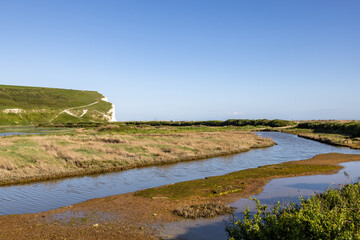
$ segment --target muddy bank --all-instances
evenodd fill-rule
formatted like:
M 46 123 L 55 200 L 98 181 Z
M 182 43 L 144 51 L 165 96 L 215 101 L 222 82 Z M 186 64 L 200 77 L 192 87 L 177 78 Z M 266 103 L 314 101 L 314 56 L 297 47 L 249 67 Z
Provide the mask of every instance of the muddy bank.
M 229 203 L 241 198 L 260 192 L 263 186 L 270 180 L 276 178 L 320 174 L 330 174 L 338 171 L 341 167 L 338 163 L 353 161 L 360 161 L 360 155 L 333 154 L 322 154 L 310 159 L 260 167 L 241 171 L 208 179 L 197 180 L 186 182 L 188 187 L 193 189 L 194 194 L 174 197 L 172 190 L 180 188 L 185 183 L 174 184 L 148 190 L 91 200 L 82 203 L 46 212 L 34 214 L 0 216 L 0 223 L 2 227 L 0 231 L 0 239 L 158 239 L 156 229 L 152 226 L 160 226 L 165 223 L 183 219 L 172 214 L 173 210 L 180 207 L 203 203 L 216 202 Z M 216 181 L 220 183 L 229 184 L 226 179 L 230 178 L 242 184 L 240 191 L 214 195 L 198 194 L 197 189 L 199 182 Z M 213 191 L 209 188 L 200 188 L 200 191 Z

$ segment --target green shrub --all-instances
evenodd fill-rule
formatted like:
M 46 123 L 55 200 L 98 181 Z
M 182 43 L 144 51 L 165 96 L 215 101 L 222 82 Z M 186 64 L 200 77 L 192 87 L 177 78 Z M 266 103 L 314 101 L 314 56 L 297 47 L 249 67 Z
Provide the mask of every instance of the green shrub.
M 295 122 L 284 120 L 274 119 L 276 120 L 259 119 L 255 120 L 243 119 L 231 119 L 224 121 L 217 120 L 201 121 L 134 121 L 111 123 L 114 125 L 120 125 L 123 127 L 124 125 L 133 126 L 149 126 L 158 127 L 162 126 L 183 127 L 205 126 L 210 127 L 223 127 L 232 126 L 236 127 L 251 126 L 277 127 L 287 126 L 296 124 Z M 91 128 L 102 127 L 108 123 L 94 122 L 83 122 L 79 120 L 78 122 L 52 123 L 54 124 L 44 123 L 38 125 L 41 127 L 56 127 L 79 128 Z
M 270 211 L 267 211 L 267 205 L 262 205 L 256 198 L 257 211 L 252 216 L 248 208 L 244 213 L 243 220 L 233 220 L 226 225 L 226 231 L 230 239 L 235 240 L 245 239 L 246 240 L 254 239 L 263 240 L 267 239 L 271 240 L 278 239 L 360 239 L 360 183 L 346 185 L 340 189 L 331 189 L 322 194 L 316 195 L 307 200 L 301 197 L 301 201 L 299 205 L 293 203 L 284 208 L 280 208 L 280 202 Z

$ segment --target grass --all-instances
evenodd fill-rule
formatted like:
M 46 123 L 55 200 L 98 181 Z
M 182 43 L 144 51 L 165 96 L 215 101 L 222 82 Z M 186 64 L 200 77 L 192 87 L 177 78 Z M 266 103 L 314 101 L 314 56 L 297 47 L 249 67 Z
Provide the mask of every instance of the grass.
M 360 123 L 356 121 L 352 121 L 348 122 L 304 122 L 298 123 L 297 128 L 306 129 L 311 129 L 315 131 L 315 132 L 326 133 L 345 134 L 354 137 L 360 137 Z
M 84 105 L 100 100 L 103 96 L 95 91 L 83 91 L 66 89 L 48 88 L 34 87 L 16 86 L 4 85 L 0 85 L 0 100 L 2 109 L 11 108 L 22 108 L 26 109 L 43 108 L 69 108 Z
M 169 185 L 142 190 L 134 193 L 134 197 L 141 197 L 147 199 L 167 199 L 175 203 L 182 205 L 173 211 L 174 214 L 185 218 L 211 217 L 219 214 L 226 214 L 230 212 L 226 211 L 217 211 L 216 204 L 220 202 L 230 202 L 241 197 L 247 197 L 260 192 L 265 184 L 272 179 L 299 176 L 323 174 L 333 174 L 342 168 L 339 163 L 355 161 L 360 161 L 360 155 L 331 153 L 327 154 L 321 154 L 310 159 L 263 166 L 261 167 L 234 172 L 222 176 L 206 177 L 208 178 L 176 183 Z M 195 205 L 186 205 L 190 202 L 202 203 Z M 202 204 L 210 204 L 209 207 Z
M 0 85 L 0 100 L 1 104 L 0 109 L 0 125 L 27 125 L 43 123 L 42 124 L 53 122 L 55 123 L 88 121 L 105 121 L 104 116 L 112 108 L 112 104 L 101 100 L 104 96 L 97 92 L 93 91 L 85 91 L 65 89 L 30 87 L 16 86 Z M 71 113 L 78 116 L 74 117 L 66 113 L 60 113 L 67 108 Z M 89 106 L 84 106 L 95 102 L 96 104 Z M 10 109 L 12 109 L 21 109 L 17 112 Z M 86 114 L 80 116 L 85 112 L 82 110 L 87 110 Z
M 210 202 L 215 205 L 208 207 L 202 204 L 198 205 L 183 206 L 173 211 L 174 214 L 186 218 L 211 217 L 220 214 L 226 214 L 230 212 L 226 211 L 217 211 L 216 202 L 223 201 L 233 201 L 230 199 L 236 199 L 259 193 L 264 185 L 270 180 L 276 178 L 323 174 L 331 174 L 336 172 L 342 168 L 338 163 L 354 161 L 360 161 L 360 155 L 331 153 L 327 154 L 321 154 L 307 160 L 295 161 L 272 165 L 268 165 L 256 168 L 239 171 L 220 176 L 211 177 L 190 181 L 182 182 L 164 186 L 142 190 L 134 193 L 134 197 L 142 197 L 148 199 L 154 199 L 163 198 L 178 203 L 199 202 Z
M 247 190 L 255 187 L 256 190 L 252 194 L 256 193 L 267 181 L 274 178 L 321 174 L 327 174 L 335 172 L 342 168 L 342 167 L 337 164 L 344 162 L 355 161 L 360 161 L 360 155 L 357 155 L 332 153 L 330 154 L 320 154 L 311 159 L 305 160 L 288 162 L 279 164 L 262 166 L 257 168 L 248 169 L 234 172 L 220 176 L 208 177 L 205 179 L 201 179 L 177 183 L 160 187 L 143 190 L 136 193 L 135 195 L 150 198 L 164 197 L 173 200 L 191 199 L 195 197 L 211 198 L 214 197 L 225 196 L 232 193 L 242 193 Z
M 353 137 L 349 135 L 346 134 L 328 133 L 315 132 L 313 129 L 308 129 L 298 128 L 294 127 L 296 128 L 291 128 L 281 129 L 282 132 L 298 135 L 300 137 L 301 137 L 321 142 L 326 143 L 331 145 L 348 147 L 356 149 L 360 149 L 360 138 L 358 137 Z
M 128 126 L 137 127 L 134 129 L 139 129 L 149 127 L 156 127 L 160 128 L 169 127 L 183 127 L 181 128 L 190 127 L 190 128 L 197 127 L 240 127 L 247 130 L 269 129 L 270 130 L 274 128 L 281 127 L 288 127 L 296 125 L 296 123 L 291 121 L 281 120 L 275 120 L 259 119 L 255 120 L 243 119 L 231 119 L 224 121 L 216 121 L 212 120 L 206 121 L 142 121 L 136 122 L 132 121 L 124 122 L 118 122 L 106 125 L 102 123 L 94 122 L 78 122 L 68 123 L 46 124 L 41 124 L 44 126 L 69 127 L 77 128 L 80 127 L 93 128 L 97 127 L 101 130 L 108 131 L 122 131 L 122 128 Z
M 236 131 L 249 131 L 272 130 L 276 128 L 271 128 L 260 125 L 258 126 L 211 126 L 199 125 L 187 126 L 162 126 L 140 125 L 127 124 L 127 122 L 99 123 L 101 122 L 92 123 L 88 122 L 80 122 L 78 123 L 50 124 L 42 124 L 36 128 L 43 129 L 64 129 L 83 130 L 90 132 L 97 135 L 106 134 L 121 134 L 125 135 L 130 134 L 170 134 L 182 132 L 213 132 Z
M 283 127 L 287 126 L 296 125 L 296 123 L 292 121 L 283 120 L 277 119 L 272 120 L 264 119 L 229 119 L 225 121 L 216 120 L 200 121 L 140 121 L 126 122 L 126 124 L 135 125 L 140 125 L 163 126 L 195 126 L 199 125 L 210 126 L 214 127 L 217 126 L 256 126 L 279 127 Z
M 140 196 L 148 198 L 161 197 L 166 197 L 173 200 L 188 199 L 195 197 L 210 197 L 223 196 L 232 193 L 241 193 L 246 188 L 250 186 L 254 181 L 277 177 L 284 177 L 297 175 L 318 174 L 330 172 L 341 169 L 341 166 L 325 165 L 299 164 L 292 163 L 282 163 L 284 164 L 268 165 L 257 168 L 244 170 L 235 172 L 220 176 L 209 177 L 205 179 L 202 179 L 177 183 L 157 188 L 146 189 L 135 194 L 136 196 Z
M 238 131 L 258 131 L 266 129 L 271 129 L 262 125 L 256 126 L 207 126 L 203 125 L 185 126 L 161 126 L 139 125 L 129 125 L 120 122 L 118 123 L 105 124 L 95 128 L 91 128 L 98 132 L 122 134 L 170 134 L 188 132 L 215 132 Z
M 162 128 L 150 127 L 136 130 L 134 126 L 121 132 L 88 130 L 79 132 L 79 130 L 68 133 L 53 134 L 27 135 L 0 137 L 0 185 L 10 184 L 63 177 L 122 170 L 126 169 L 151 165 L 171 163 L 181 161 L 186 161 L 231 154 L 247 151 L 253 148 L 268 147 L 276 144 L 270 139 L 265 139 L 249 132 L 245 132 L 226 127 L 220 128 L 200 127 L 189 127 L 185 129 L 178 127 Z
M 225 205 L 226 204 L 218 203 L 206 203 L 204 204 L 200 204 L 182 207 L 177 209 L 173 211 L 173 214 L 188 219 L 206 218 L 210 218 L 214 217 L 218 215 L 230 214 L 234 212 L 234 209 Z

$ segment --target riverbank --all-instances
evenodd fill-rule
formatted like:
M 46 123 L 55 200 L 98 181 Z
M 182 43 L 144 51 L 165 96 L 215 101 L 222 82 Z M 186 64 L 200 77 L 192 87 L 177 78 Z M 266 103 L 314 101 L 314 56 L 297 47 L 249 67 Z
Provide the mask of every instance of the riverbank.
M 0 138 L 0 185 L 5 185 L 52 179 L 123 170 L 132 168 L 195 160 L 232 154 L 248 151 L 255 148 L 271 147 L 276 143 L 272 140 L 260 137 L 250 132 L 240 131 L 236 128 L 198 128 L 179 128 L 174 127 L 158 128 L 154 127 L 138 128 L 128 128 L 123 131 L 108 131 L 104 129 L 74 132 L 65 134 L 13 136 Z
M 360 161 L 360 155 L 333 154 L 322 154 L 310 159 L 260 167 L 236 172 L 220 176 L 169 185 L 137 192 L 90 200 L 82 203 L 42 213 L 32 214 L 0 216 L 1 229 L 0 230 L 0 239 L 141 239 L 158 239 L 156 230 L 156 226 L 160 226 L 165 223 L 183 219 L 172 214 L 174 209 L 195 204 L 214 202 L 229 203 L 243 197 L 247 197 L 260 192 L 263 186 L 270 180 L 275 178 L 333 173 L 342 168 L 338 163 L 354 161 Z M 224 184 L 235 186 L 235 183 L 242 187 L 239 191 L 222 194 L 211 194 L 215 184 Z M 184 190 L 189 187 L 191 191 Z
M 281 128 L 275 130 L 277 131 L 297 135 L 297 136 L 308 139 L 324 143 L 331 145 L 336 146 L 348 147 L 354 149 L 360 149 L 360 138 L 352 137 L 349 136 L 344 134 L 322 133 L 317 133 L 310 129 L 290 128 L 286 128 L 280 129 Z

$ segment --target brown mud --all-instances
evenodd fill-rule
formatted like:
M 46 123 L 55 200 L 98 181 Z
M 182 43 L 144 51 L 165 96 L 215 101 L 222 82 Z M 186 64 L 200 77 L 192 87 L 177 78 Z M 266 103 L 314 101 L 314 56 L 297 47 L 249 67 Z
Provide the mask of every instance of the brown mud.
M 331 153 L 318 155 L 311 159 L 266 166 L 254 169 L 240 171 L 236 173 L 247 171 L 258 171 L 271 168 L 275 170 L 273 175 L 264 177 L 257 177 L 245 179 L 246 183 L 240 192 L 228 194 L 222 196 L 208 197 L 204 197 L 196 195 L 180 199 L 172 200 L 166 196 L 156 197 L 143 197 L 135 193 L 131 193 L 90 200 L 77 204 L 45 212 L 33 214 L 13 215 L 0 216 L 0 239 L 96 239 L 158 239 L 157 231 L 154 226 L 160 226 L 172 221 L 179 221 L 181 218 L 172 214 L 172 211 L 180 207 L 203 203 L 216 202 L 229 203 L 237 200 L 260 192 L 265 184 L 270 180 L 275 178 L 318 174 L 320 172 L 314 171 L 295 173 L 277 174 L 276 169 L 280 169 L 284 164 L 288 164 L 292 166 L 314 166 L 315 170 L 325 166 L 326 171 L 321 173 L 331 174 L 336 172 L 342 168 L 338 163 L 354 161 L 360 161 L 360 155 L 354 155 Z M 227 174 L 222 177 L 226 178 Z

